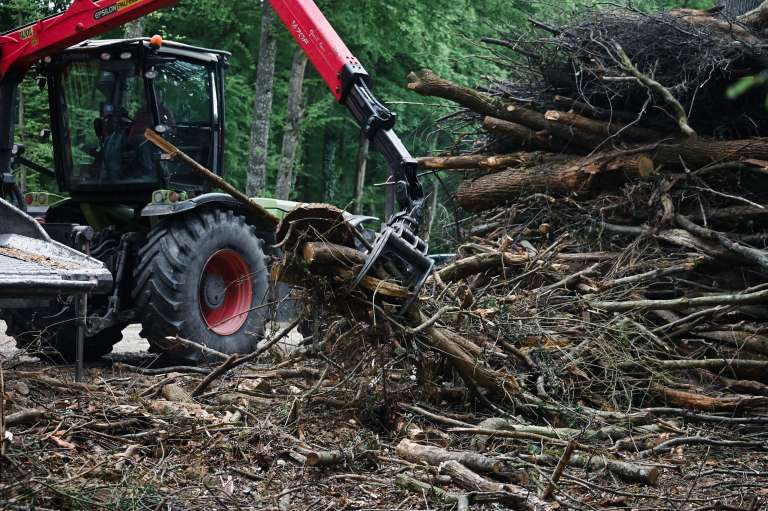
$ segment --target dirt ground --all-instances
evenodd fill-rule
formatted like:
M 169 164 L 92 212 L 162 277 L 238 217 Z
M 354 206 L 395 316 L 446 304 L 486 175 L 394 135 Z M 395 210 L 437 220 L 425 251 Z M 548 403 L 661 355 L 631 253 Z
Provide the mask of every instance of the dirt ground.
M 563 448 L 535 440 L 498 438 L 485 440 L 481 449 L 476 438 L 451 432 L 456 423 L 475 424 L 490 416 L 472 401 L 426 403 L 414 374 L 395 365 L 385 347 L 364 342 L 352 335 L 315 357 L 288 349 L 266 353 L 257 364 L 243 365 L 199 390 L 218 362 L 207 368 L 149 368 L 152 359 L 135 328 L 131 328 L 111 359 L 88 367 L 85 382 L 74 382 L 72 366 L 50 366 L 35 359 L 15 357 L 12 342 L 3 338 L 5 415 L 14 418 L 7 429 L 4 456 L 0 457 L 0 509 L 46 510 L 55 509 L 172 510 L 244 509 L 249 510 L 453 510 L 457 494 L 469 496 L 472 510 L 533 509 L 581 509 L 702 511 L 712 509 L 747 511 L 761 510 L 768 486 L 763 428 L 745 430 L 742 440 L 750 440 L 751 450 L 737 447 L 683 446 L 640 459 L 626 449 L 623 459 L 658 469 L 659 481 L 651 485 L 627 481 L 611 472 L 569 466 L 558 485 L 554 500 L 537 507 L 531 503 L 548 482 L 552 467 L 531 462 L 533 455 L 559 457 Z M 407 440 L 459 453 L 475 450 L 503 465 L 503 471 L 484 477 L 524 484 L 526 506 L 515 505 L 508 492 L 466 491 L 447 480 L 439 466 L 407 458 L 398 448 Z M 690 429 L 688 424 L 670 420 L 665 433 L 719 435 L 725 428 Z M 639 444 L 647 438 L 638 429 L 628 437 Z M 594 444 L 602 452 L 609 452 L 611 441 Z

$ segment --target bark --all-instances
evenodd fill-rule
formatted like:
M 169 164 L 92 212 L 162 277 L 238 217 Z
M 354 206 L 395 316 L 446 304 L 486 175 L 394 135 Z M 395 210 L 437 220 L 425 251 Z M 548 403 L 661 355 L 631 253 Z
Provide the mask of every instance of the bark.
M 643 73 L 634 65 L 629 57 L 618 43 L 615 43 L 615 49 L 618 54 L 621 67 L 628 73 L 633 76 L 644 86 L 657 96 L 670 107 L 676 119 L 681 132 L 685 137 L 695 137 L 696 133 L 690 126 L 687 112 L 679 102 L 666 87 Z
M 683 215 L 676 215 L 675 219 L 679 225 L 695 235 L 708 239 L 714 240 L 726 249 L 754 264 L 760 266 L 764 269 L 768 269 L 768 252 L 750 247 L 737 242 L 729 238 L 722 233 L 697 225 Z
M 250 148 L 246 192 L 250 197 L 262 195 L 266 187 L 268 147 L 273 98 L 274 73 L 277 50 L 275 32 L 276 27 L 274 11 L 265 2 L 262 13 L 260 43 L 256 79 L 254 109 L 250 140 Z
M 642 178 L 650 176 L 654 170 L 654 162 L 645 154 L 626 154 L 617 156 L 582 158 L 565 162 L 545 163 L 534 168 L 505 170 L 462 182 L 457 190 L 457 200 L 462 207 L 471 211 L 487 210 L 505 203 L 523 194 L 542 193 L 564 194 L 609 188 L 616 188 L 628 178 Z
M 495 398 L 501 400 L 508 400 L 511 395 L 517 395 L 520 391 L 520 387 L 514 376 L 490 369 L 480 364 L 476 358 L 472 356 L 446 334 L 447 331 L 431 325 L 426 331 L 425 342 L 438 352 L 446 356 L 459 373 L 464 381 L 471 387 L 478 386 L 486 390 Z M 422 316 L 420 324 L 427 320 Z
M 348 460 L 353 459 L 352 453 L 348 453 L 341 451 L 315 451 L 300 449 L 300 451 L 306 458 L 306 464 L 309 466 L 331 466 L 344 463 Z
M 305 244 L 303 248 L 303 256 L 306 263 L 312 268 L 321 268 L 325 266 L 338 266 L 351 267 L 357 265 L 364 264 L 366 260 L 366 255 L 352 248 L 340 245 L 322 242 L 311 242 Z
M 768 291 L 764 290 L 751 293 L 739 293 L 719 295 L 714 295 L 691 298 L 683 298 L 668 300 L 640 300 L 617 302 L 591 302 L 591 306 L 610 312 L 624 312 L 632 310 L 678 310 L 696 307 L 707 307 L 721 305 L 747 305 L 764 303 L 768 301 Z
M 450 460 L 440 464 L 439 472 L 450 476 L 452 481 L 459 486 L 469 491 L 490 492 L 496 492 L 500 493 L 499 501 L 515 509 L 548 509 L 548 505 L 529 490 L 515 484 L 505 484 L 492 481 L 477 474 L 457 461 Z
M 418 158 L 419 168 L 429 170 L 495 170 L 503 169 L 512 166 L 516 167 L 534 164 L 542 159 L 534 154 L 526 152 L 517 153 L 500 155 L 487 155 L 479 154 L 473 155 L 451 156 L 422 157 Z
M 549 500 L 556 489 L 556 485 L 563 473 L 563 472 L 570 462 L 574 451 L 575 445 L 573 441 L 570 441 L 566 447 L 553 472 L 547 487 L 541 492 L 541 498 L 545 500 Z
M 304 76 L 308 60 L 303 50 L 299 50 L 294 54 L 289 82 L 286 126 L 284 130 L 280 163 L 278 170 L 275 196 L 279 199 L 289 199 L 294 181 L 294 168 L 301 135 L 300 125 L 303 114 L 302 104 Z
M 768 385 L 757 381 L 749 380 L 741 380 L 729 378 L 723 376 L 706 370 L 700 370 L 699 373 L 705 378 L 721 386 L 725 389 L 738 393 L 752 394 L 755 395 L 768 396 Z
M 145 132 L 145 137 L 168 155 L 169 159 L 178 159 L 187 164 L 192 171 L 205 180 L 213 187 L 219 188 L 233 197 L 245 207 L 247 216 L 250 216 L 249 220 L 255 219 L 272 227 L 277 227 L 279 223 L 279 219 L 260 205 L 253 201 L 221 177 L 215 174 L 201 165 L 194 159 L 177 148 L 152 130 L 148 129 Z
M 502 253 L 494 252 L 468 257 L 452 263 L 439 271 L 438 275 L 442 281 L 446 283 L 455 282 L 467 277 L 490 270 L 498 272 L 509 266 L 517 266 L 526 264 L 530 261 L 530 257 L 526 254 Z
M 5 416 L 5 420 L 4 423 L 5 427 L 11 427 L 34 423 L 47 416 L 48 412 L 41 409 L 27 409 L 29 410 L 24 410 Z
M 573 454 L 570 461 L 571 465 L 593 471 L 608 470 L 625 481 L 651 485 L 655 484 L 660 474 L 659 468 L 655 467 L 635 464 L 612 459 L 602 456 L 597 456 L 577 454 Z M 537 463 L 548 465 L 554 465 L 559 461 L 555 456 L 546 455 L 538 455 L 524 458 Z
M 474 472 L 455 460 L 449 460 L 439 464 L 439 473 L 450 476 L 453 482 L 465 489 L 472 491 L 498 492 L 505 491 L 505 485 L 501 483 L 487 479 Z
M 768 397 L 744 396 L 740 395 L 724 397 L 714 397 L 706 395 L 672 389 L 658 384 L 654 384 L 652 389 L 665 399 L 667 403 L 676 406 L 698 410 L 709 411 L 733 411 L 738 409 L 764 407 L 768 405 Z
M 663 138 L 664 134 L 651 130 L 630 126 L 614 121 L 601 121 L 588 118 L 573 112 L 566 112 L 551 110 L 545 113 L 545 119 L 552 121 L 571 127 L 583 132 L 608 137 L 615 136 L 624 140 L 647 141 L 656 141 Z
M 422 498 L 426 498 L 427 495 L 436 497 L 445 503 L 455 503 L 457 511 L 469 510 L 469 505 L 467 495 L 459 495 L 448 492 L 438 487 L 416 479 L 405 474 L 397 474 L 395 483 L 402 488 L 418 493 Z
M 702 338 L 719 342 L 735 347 L 739 349 L 761 354 L 768 355 L 768 336 L 742 331 L 708 331 L 706 332 L 695 332 L 695 336 Z
M 326 127 L 324 136 L 323 155 L 322 167 L 323 183 L 323 201 L 329 204 L 333 202 L 337 191 L 338 171 L 336 157 L 338 149 L 338 141 L 335 135 L 330 128 Z
M 541 149 L 556 152 L 560 152 L 565 149 L 565 145 L 557 142 L 550 134 L 545 131 L 536 131 L 521 124 L 500 119 L 490 116 L 485 116 L 483 123 L 483 128 L 487 131 L 496 135 L 502 137 L 503 141 L 513 146 L 528 150 Z
M 360 139 L 357 156 L 356 167 L 355 194 L 355 205 L 354 210 L 355 214 L 362 215 L 363 213 L 363 205 L 365 185 L 368 157 L 370 148 L 370 140 L 365 134 L 361 134 Z
M 396 447 L 396 451 L 399 456 L 404 459 L 416 463 L 421 463 L 425 462 L 430 465 L 438 467 L 441 463 L 453 460 L 473 470 L 483 473 L 501 473 L 504 463 L 474 452 L 460 451 L 450 451 L 437 447 L 422 445 L 403 438 Z
M 768 138 L 760 138 L 737 140 L 714 140 L 699 138 L 692 138 L 685 141 L 676 143 L 662 142 L 650 153 L 655 164 L 660 165 L 667 169 L 681 169 L 696 170 L 717 162 L 740 162 L 752 159 L 763 160 L 768 160 Z

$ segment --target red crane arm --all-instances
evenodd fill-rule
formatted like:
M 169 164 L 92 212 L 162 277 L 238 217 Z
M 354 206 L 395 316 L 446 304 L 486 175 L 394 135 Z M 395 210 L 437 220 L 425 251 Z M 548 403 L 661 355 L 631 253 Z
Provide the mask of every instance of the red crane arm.
M 27 67 L 38 60 L 81 42 L 104 33 L 116 27 L 134 20 L 157 10 L 175 5 L 179 0 L 74 0 L 66 11 L 41 19 L 14 31 L 0 35 L 0 79 L 13 67 Z
M 343 69 L 348 65 L 352 74 L 365 73 L 363 68 L 317 6 L 313 0 L 268 0 L 272 7 L 283 23 L 291 33 L 293 37 L 306 54 L 309 60 L 324 80 L 337 100 L 341 101 L 344 91 L 342 80 Z
M 427 257 L 427 244 L 416 235 L 423 219 L 424 195 L 418 176 L 418 165 L 398 136 L 394 133 L 395 115 L 379 102 L 370 89 L 371 82 L 369 76 L 321 12 L 313 0 L 268 0 L 270 4 L 326 83 L 334 97 L 348 109 L 362 130 L 383 155 L 390 169 L 391 175 L 390 182 L 394 189 L 401 211 L 388 219 L 386 227 L 370 249 L 366 263 L 356 277 L 356 285 L 367 275 L 379 258 L 384 257 L 393 265 L 415 297 L 432 271 L 433 261 Z M 414 297 L 402 309 L 407 310 Z

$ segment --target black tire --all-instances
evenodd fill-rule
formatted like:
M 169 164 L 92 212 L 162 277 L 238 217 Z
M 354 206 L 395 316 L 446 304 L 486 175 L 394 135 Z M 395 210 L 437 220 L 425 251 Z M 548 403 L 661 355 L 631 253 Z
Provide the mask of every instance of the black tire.
M 264 241 L 259 238 L 255 227 L 246 223 L 245 218 L 229 210 L 207 209 L 164 220 L 149 232 L 144 246 L 139 250 L 138 262 L 134 274 L 135 285 L 133 295 L 142 325 L 142 336 L 149 341 L 153 351 L 166 353 L 170 358 L 195 361 L 201 358 L 201 353 L 177 343 L 167 343 L 166 337 L 178 335 L 228 354 L 238 353 L 243 354 L 253 351 L 263 336 L 267 314 L 266 305 L 269 298 L 269 277 L 268 260 L 264 252 Z M 210 270 L 211 266 L 223 253 L 244 264 L 242 274 L 249 273 L 251 294 L 241 290 L 249 285 L 245 280 L 233 281 L 226 277 L 218 277 Z M 225 305 L 230 301 L 230 293 L 236 293 L 241 303 L 248 297 L 247 311 L 231 316 L 233 322 L 225 329 L 221 323 L 210 323 L 212 315 L 226 309 Z M 218 284 L 222 288 L 208 295 L 215 304 L 200 295 Z M 241 307 L 233 310 L 245 310 Z
M 42 328 L 32 319 L 50 314 L 48 310 L 36 309 L 24 310 L 12 310 L 6 311 L 5 318 L 7 329 L 7 334 L 15 339 L 17 348 L 21 349 L 54 363 L 67 362 L 74 362 L 76 358 L 76 329 L 72 320 Z M 84 359 L 88 361 L 94 361 L 111 352 L 114 345 L 122 340 L 122 331 L 125 325 L 117 325 L 103 330 L 85 339 Z

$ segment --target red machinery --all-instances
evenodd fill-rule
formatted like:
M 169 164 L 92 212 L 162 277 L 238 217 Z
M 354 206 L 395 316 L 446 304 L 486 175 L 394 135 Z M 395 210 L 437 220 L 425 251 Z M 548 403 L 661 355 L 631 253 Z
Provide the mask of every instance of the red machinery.
M 363 131 L 383 154 L 391 170 L 392 181 L 401 212 L 393 216 L 373 246 L 369 247 L 368 262 L 358 276 L 358 281 L 364 277 L 380 257 L 385 257 L 400 274 L 402 281 L 416 294 L 432 270 L 432 261 L 426 256 L 427 246 L 415 233 L 422 219 L 423 192 L 418 180 L 416 163 L 393 130 L 396 116 L 377 100 L 371 91 L 369 76 L 312 0 L 268 0 L 322 77 L 337 100 L 349 110 Z M 32 64 L 74 44 L 104 33 L 111 29 L 159 9 L 175 5 L 178 0 L 75 0 L 65 12 L 45 18 L 0 36 L 0 171 L 4 177 L 4 191 L 14 190 L 11 172 L 15 104 L 18 83 Z

